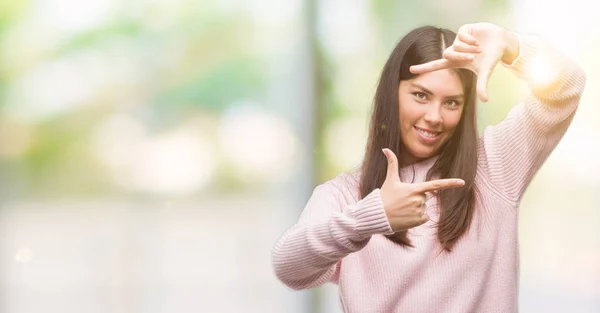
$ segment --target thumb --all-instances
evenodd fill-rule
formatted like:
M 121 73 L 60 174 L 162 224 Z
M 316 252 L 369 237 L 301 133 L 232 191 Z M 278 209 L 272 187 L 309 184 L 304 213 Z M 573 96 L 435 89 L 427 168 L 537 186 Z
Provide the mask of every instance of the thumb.
M 479 71 L 477 71 L 477 85 L 476 87 L 477 93 L 483 102 L 488 102 L 487 90 L 487 86 L 491 75 L 499 60 L 499 56 L 493 55 L 489 55 L 487 58 L 483 59 L 479 68 Z
M 486 67 L 485 68 L 481 70 L 478 74 L 477 83 L 476 89 L 480 99 L 484 102 L 488 102 L 487 91 L 487 85 L 489 78 L 491 74 L 491 69 L 490 69 Z
M 396 181 L 400 182 L 401 181 L 399 176 L 398 169 L 398 161 L 396 156 L 390 149 L 384 148 L 382 150 L 386 157 L 388 162 L 386 180 Z

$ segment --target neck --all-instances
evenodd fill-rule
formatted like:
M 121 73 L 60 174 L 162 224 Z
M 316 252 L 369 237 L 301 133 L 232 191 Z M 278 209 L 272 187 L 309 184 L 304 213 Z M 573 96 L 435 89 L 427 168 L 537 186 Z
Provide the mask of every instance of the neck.
M 426 159 L 421 158 L 417 158 L 411 155 L 405 155 L 400 162 L 401 167 L 405 167 L 410 166 L 425 160 Z
M 436 155 L 435 155 L 425 158 L 418 158 L 411 155 L 405 155 L 400 161 L 399 159 L 399 164 L 401 167 L 406 167 L 432 159 L 438 156 Z

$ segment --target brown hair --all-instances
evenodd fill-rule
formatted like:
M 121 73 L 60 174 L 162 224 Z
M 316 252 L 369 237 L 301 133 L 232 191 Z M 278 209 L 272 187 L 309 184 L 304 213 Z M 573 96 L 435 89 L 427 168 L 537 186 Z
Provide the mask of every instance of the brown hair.
M 400 134 L 398 87 L 401 81 L 411 79 L 417 76 L 409 71 L 410 66 L 440 59 L 445 48 L 451 46 L 456 34 L 449 30 L 428 26 L 424 26 L 409 32 L 396 46 L 384 66 L 374 98 L 372 115 L 365 155 L 361 168 L 360 187 L 360 197 L 363 198 L 375 189 L 381 187 L 385 179 L 388 163 L 381 149 L 389 148 L 402 160 L 405 153 Z M 475 75 L 470 71 L 458 68 L 457 72 L 461 80 L 465 96 L 465 101 L 462 116 L 453 134 L 440 150 L 437 160 L 426 176 L 428 181 L 434 176 L 441 178 L 462 178 L 465 182 L 465 187 L 440 190 L 437 194 L 441 210 L 440 218 L 437 225 L 438 231 L 438 238 L 444 250 L 450 251 L 456 242 L 469 228 L 474 210 L 474 185 L 477 163 L 477 133 L 475 113 L 475 103 L 476 99 L 475 86 Z M 404 246 L 412 246 L 406 230 L 386 237 Z

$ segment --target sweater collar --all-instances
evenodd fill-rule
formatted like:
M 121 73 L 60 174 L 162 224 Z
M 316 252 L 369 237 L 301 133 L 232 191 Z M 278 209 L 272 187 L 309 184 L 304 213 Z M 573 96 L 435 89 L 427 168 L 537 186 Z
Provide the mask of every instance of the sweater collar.
M 408 166 L 403 167 L 400 169 L 400 173 L 402 181 L 412 183 L 421 182 L 425 181 L 426 176 L 428 172 L 438 159 L 438 155 L 433 157 L 429 158 L 413 164 Z

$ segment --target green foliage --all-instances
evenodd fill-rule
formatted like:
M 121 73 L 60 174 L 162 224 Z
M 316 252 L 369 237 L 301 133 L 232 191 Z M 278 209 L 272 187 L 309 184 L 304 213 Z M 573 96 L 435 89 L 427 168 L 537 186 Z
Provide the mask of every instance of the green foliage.
M 198 108 L 219 111 L 226 109 L 240 99 L 253 99 L 262 98 L 266 80 L 264 68 L 261 64 L 259 59 L 241 58 L 232 60 L 216 64 L 214 68 L 209 71 L 198 71 L 197 76 L 185 82 L 180 86 L 176 86 L 158 96 L 157 102 L 166 106 L 168 110 L 179 110 L 193 108 Z

